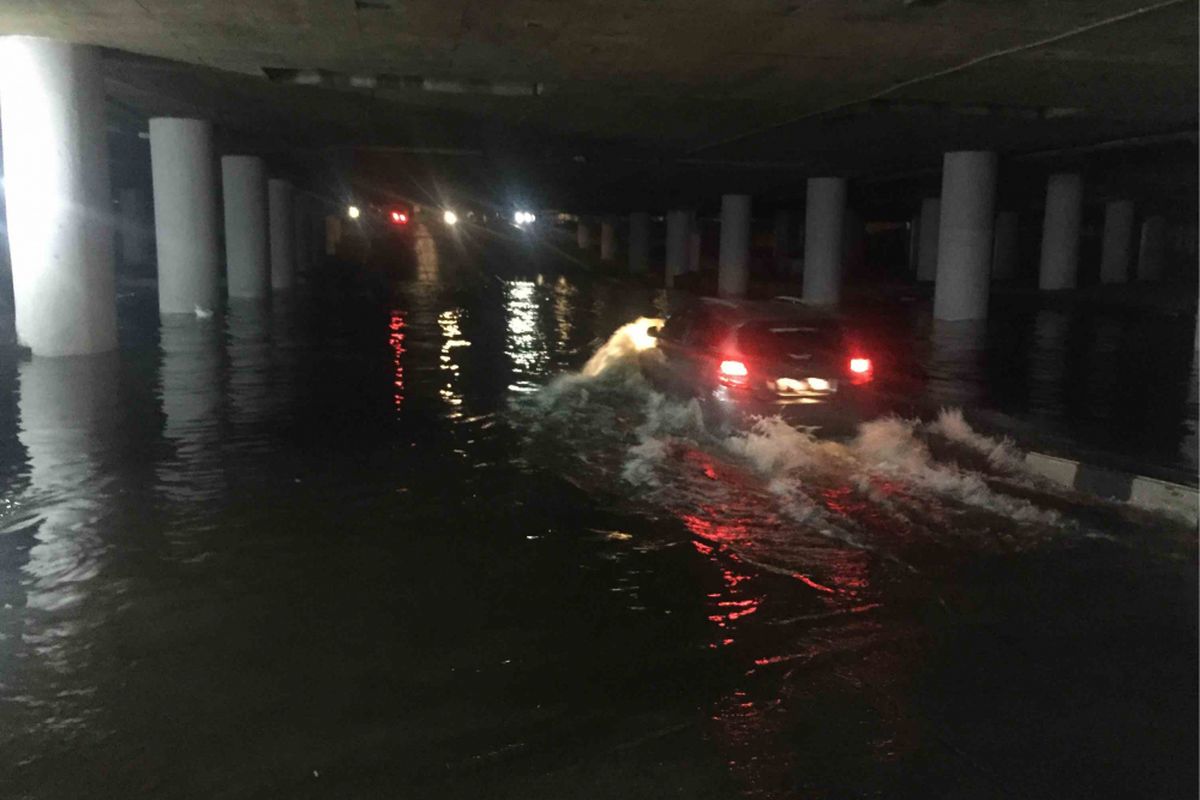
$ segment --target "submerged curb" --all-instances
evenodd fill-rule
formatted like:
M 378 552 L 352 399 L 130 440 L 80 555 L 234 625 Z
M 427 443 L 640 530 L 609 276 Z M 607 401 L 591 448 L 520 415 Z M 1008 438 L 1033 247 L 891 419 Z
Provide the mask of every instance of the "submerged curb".
M 1025 457 L 1025 464 L 1033 472 L 1057 484 L 1106 499 L 1123 502 L 1147 510 L 1168 513 L 1181 518 L 1194 525 L 1200 522 L 1200 492 L 1197 488 L 1094 466 L 1071 460 L 1029 451 Z

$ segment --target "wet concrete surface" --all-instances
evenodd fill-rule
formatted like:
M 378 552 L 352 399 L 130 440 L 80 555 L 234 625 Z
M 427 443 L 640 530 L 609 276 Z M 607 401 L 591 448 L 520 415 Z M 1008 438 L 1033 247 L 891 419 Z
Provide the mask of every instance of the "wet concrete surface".
M 1022 472 L 1007 447 L 949 417 L 869 421 L 855 438 L 830 443 L 767 422 L 745 431 L 706 430 L 687 400 L 654 393 L 624 358 L 619 328 L 639 316 L 660 316 L 675 299 L 580 274 L 544 246 L 465 232 L 459 239 L 419 235 L 397 267 L 368 282 L 330 271 L 309 291 L 265 309 L 234 304 L 222 318 L 158 322 L 152 289 L 121 297 L 122 352 L 110 357 L 43 362 L 6 352 L 0 366 L 0 795 L 7 797 L 996 797 L 1194 797 L 1197 790 L 1196 532 L 1169 520 L 1063 493 Z M 598 349 L 617 355 L 603 371 L 580 372 Z

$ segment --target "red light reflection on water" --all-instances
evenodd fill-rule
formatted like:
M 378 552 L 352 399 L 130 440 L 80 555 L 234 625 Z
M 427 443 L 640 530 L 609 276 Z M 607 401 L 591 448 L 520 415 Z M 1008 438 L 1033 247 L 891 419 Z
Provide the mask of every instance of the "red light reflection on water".
M 388 342 L 392 352 L 393 382 L 393 397 L 394 409 L 397 413 L 402 409 L 404 398 L 404 370 L 402 356 L 406 351 L 404 346 L 405 336 L 405 312 L 398 310 L 392 310 L 389 321 L 389 333 Z

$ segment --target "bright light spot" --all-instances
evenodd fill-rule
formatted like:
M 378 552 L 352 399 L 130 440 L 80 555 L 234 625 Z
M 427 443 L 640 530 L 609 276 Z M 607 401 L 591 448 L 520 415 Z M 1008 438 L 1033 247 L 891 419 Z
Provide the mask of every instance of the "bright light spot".
M 517 211 L 514 215 L 514 220 L 517 225 L 521 225 L 530 224 L 536 221 L 536 217 L 533 213 L 524 211 Z
M 630 327 L 629 332 L 630 339 L 636 351 L 641 351 L 649 349 L 657 345 L 657 341 L 656 337 L 650 334 L 650 329 L 661 327 L 663 320 L 642 318 L 637 322 L 641 323 Z
M 811 377 L 807 379 L 808 386 L 815 391 L 826 391 L 830 388 L 830 384 L 826 379 Z
M 871 363 L 870 359 L 864 358 L 852 358 L 849 365 L 851 372 L 859 374 L 865 374 L 871 370 Z
M 390 215 L 392 222 L 396 224 L 403 224 L 407 223 L 408 219 L 407 215 L 398 211 L 392 211 Z
M 361 213 L 360 209 L 354 205 L 350 205 L 347 210 L 347 216 L 351 219 L 357 219 L 360 217 Z
M 726 360 L 721 362 L 720 368 L 721 373 L 727 376 L 734 377 L 744 377 L 748 375 L 748 371 L 746 366 L 743 362 L 734 360 Z
M 453 210 L 444 210 L 443 219 L 446 224 L 453 226 L 458 222 L 458 216 Z

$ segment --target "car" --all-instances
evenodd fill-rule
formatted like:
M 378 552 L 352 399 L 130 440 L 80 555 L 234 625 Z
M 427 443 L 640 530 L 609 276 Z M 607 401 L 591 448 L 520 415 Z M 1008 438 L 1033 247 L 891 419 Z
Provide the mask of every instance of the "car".
M 753 417 L 778 415 L 791 425 L 819 428 L 828 433 L 853 432 L 859 422 L 876 414 L 875 362 L 838 315 L 785 297 L 770 301 L 739 301 L 705 298 L 669 316 L 661 327 L 647 330 L 656 343 L 641 354 L 640 365 L 650 384 L 668 393 L 699 398 L 707 419 L 724 424 L 744 423 Z

